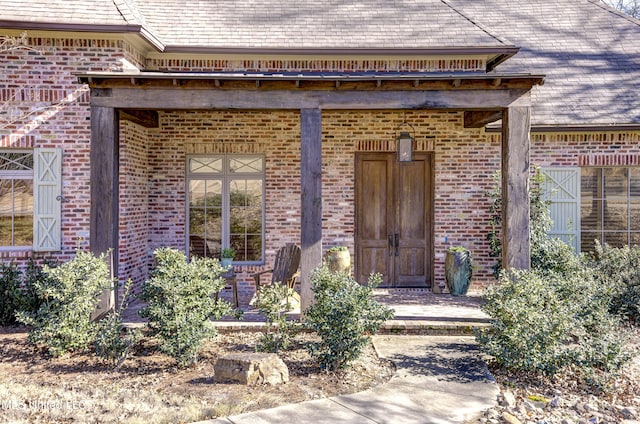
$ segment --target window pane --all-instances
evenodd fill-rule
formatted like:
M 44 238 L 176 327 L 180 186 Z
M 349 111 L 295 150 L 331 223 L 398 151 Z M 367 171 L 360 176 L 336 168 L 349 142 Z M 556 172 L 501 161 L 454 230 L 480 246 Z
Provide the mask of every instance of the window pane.
M 215 207 L 222 208 L 222 181 L 218 180 L 208 180 L 206 183 L 206 198 L 205 202 L 207 207 Z
M 231 206 L 262 206 L 262 180 L 233 179 L 230 184 L 230 202 Z
M 604 230 L 626 230 L 628 225 L 628 205 L 626 199 L 624 200 L 604 200 Z
M 593 199 L 598 199 L 602 197 L 601 182 L 601 169 L 597 168 L 581 168 L 581 203 L 589 202 Z
M 207 239 L 215 240 L 220 243 L 222 239 L 222 208 L 209 208 L 206 210 L 205 221 L 205 234 Z
M 262 235 L 247 235 L 246 256 L 245 260 L 250 261 L 258 261 L 262 259 Z
M 0 171 L 30 170 L 33 170 L 33 154 L 30 152 L 0 152 Z
M 628 236 L 627 232 L 605 232 L 603 236 L 604 242 L 614 247 L 622 247 L 628 245 Z
M 640 200 L 640 167 L 629 168 L 630 178 L 630 193 L 631 197 L 635 199 Z
M 33 180 L 8 179 L 0 180 L 0 245 L 5 246 L 29 246 L 33 244 Z
M 640 247 L 640 232 L 633 232 L 631 233 L 630 234 L 630 245 L 632 246 L 636 246 Z
M 191 208 L 189 212 L 189 233 L 191 234 L 204 236 L 205 228 L 205 212 L 204 208 Z
M 205 205 L 206 193 L 206 180 L 192 180 L 189 184 L 189 208 L 198 207 L 202 207 Z
M 604 173 L 604 181 L 603 185 L 604 197 L 608 199 L 614 197 L 627 199 L 628 193 L 628 175 L 627 168 L 604 168 L 603 175 Z
M 261 157 L 234 157 L 230 159 L 230 172 L 233 173 L 259 173 L 259 174 L 264 172 L 264 159 Z
M 221 173 L 223 170 L 223 161 L 221 157 L 198 157 L 189 159 L 189 173 Z
M 601 245 L 601 233 L 591 232 L 581 232 L 581 246 L 580 248 L 581 252 L 595 252 L 596 239 Z
M 247 253 L 246 238 L 244 234 L 231 234 L 230 239 L 230 243 L 231 247 L 235 250 L 236 254 L 234 260 L 237 261 L 247 261 Z
M 587 231 L 602 230 L 602 200 L 593 200 L 589 202 L 581 202 L 581 231 Z
M 629 229 L 633 231 L 634 230 L 640 230 L 640 201 L 632 201 L 630 205 L 630 225 Z

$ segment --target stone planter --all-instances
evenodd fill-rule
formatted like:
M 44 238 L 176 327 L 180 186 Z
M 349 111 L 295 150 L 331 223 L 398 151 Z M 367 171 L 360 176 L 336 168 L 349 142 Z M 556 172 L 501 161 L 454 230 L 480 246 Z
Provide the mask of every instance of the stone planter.
M 334 247 L 329 249 L 325 255 L 325 263 L 330 271 L 334 272 L 349 273 L 351 272 L 351 265 L 350 254 L 349 250 L 345 247 Z
M 452 247 L 447 252 L 445 260 L 445 276 L 447 288 L 448 288 L 450 293 L 455 296 L 465 295 L 467 292 L 471 283 L 472 273 L 472 260 L 470 251 L 463 247 Z

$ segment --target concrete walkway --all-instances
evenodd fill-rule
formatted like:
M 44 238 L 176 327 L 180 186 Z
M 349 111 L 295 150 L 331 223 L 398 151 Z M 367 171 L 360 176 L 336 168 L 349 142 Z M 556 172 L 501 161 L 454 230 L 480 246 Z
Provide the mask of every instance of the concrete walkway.
M 211 424 L 231 424 L 298 423 L 331 424 L 339 423 L 360 424 L 383 423 L 396 424 L 461 423 L 479 415 L 481 411 L 494 405 L 500 390 L 481 359 L 473 337 L 460 336 L 383 335 L 373 336 L 373 342 L 379 356 L 393 361 L 397 367 L 396 372 L 388 383 L 360 393 L 304 402 L 203 422 Z

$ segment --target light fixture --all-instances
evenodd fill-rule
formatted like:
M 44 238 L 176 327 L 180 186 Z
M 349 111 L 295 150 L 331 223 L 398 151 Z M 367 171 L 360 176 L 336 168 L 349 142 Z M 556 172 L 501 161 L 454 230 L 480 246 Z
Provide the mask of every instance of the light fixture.
M 397 152 L 399 162 L 412 162 L 412 155 L 414 147 L 414 143 L 415 137 L 414 138 L 415 131 L 414 127 L 406 122 L 406 114 L 404 114 L 403 119 L 403 123 L 396 128 Z M 410 128 L 410 131 L 406 130 Z M 399 131 L 402 129 L 404 131 Z
M 414 139 L 409 132 L 405 131 L 401 131 L 397 139 L 397 146 L 398 162 L 412 162 L 413 141 Z

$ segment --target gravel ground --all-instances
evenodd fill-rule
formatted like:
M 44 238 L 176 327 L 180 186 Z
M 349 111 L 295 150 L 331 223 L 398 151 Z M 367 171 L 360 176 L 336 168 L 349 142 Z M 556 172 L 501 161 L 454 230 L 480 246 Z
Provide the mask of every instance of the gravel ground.
M 636 356 L 623 370 L 620 376 L 613 381 L 608 391 L 599 393 L 581 381 L 570 371 L 551 378 L 546 378 L 510 373 L 502 369 L 491 369 L 501 389 L 497 406 L 488 410 L 474 423 L 493 424 L 503 423 L 522 424 L 585 424 L 608 423 L 640 424 L 640 356 Z M 636 330 L 630 344 L 630 349 L 637 351 L 640 346 L 640 331 Z

